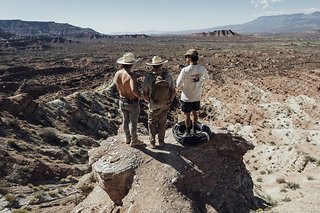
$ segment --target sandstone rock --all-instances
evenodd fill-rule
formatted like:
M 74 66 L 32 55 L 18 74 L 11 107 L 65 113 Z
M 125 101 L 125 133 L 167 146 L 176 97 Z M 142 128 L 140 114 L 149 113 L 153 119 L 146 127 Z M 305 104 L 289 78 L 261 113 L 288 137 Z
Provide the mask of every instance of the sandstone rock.
M 137 156 L 128 149 L 121 150 L 117 150 L 111 149 L 106 154 L 106 155 L 99 159 L 97 162 L 93 163 L 92 168 L 99 185 L 106 191 L 115 204 L 122 205 L 122 200 L 125 196 L 130 188 L 131 184 L 133 180 L 134 172 L 134 168 L 137 167 Z
M 94 189 L 94 185 L 95 179 L 94 181 L 94 176 L 93 172 L 91 172 L 81 177 L 76 186 L 79 190 L 81 190 L 83 194 L 87 195 Z
M 201 212 L 205 211 L 214 212 L 224 211 L 233 212 L 244 212 L 250 209 L 254 209 L 262 205 L 254 198 L 253 191 L 253 183 L 248 172 L 245 167 L 242 157 L 249 150 L 253 148 L 253 145 L 242 138 L 234 136 L 230 134 L 218 133 L 208 142 L 195 147 L 183 147 L 175 142 L 170 130 L 166 138 L 167 142 L 164 151 L 150 150 L 148 148 L 134 149 L 124 144 L 124 138 L 119 136 L 111 138 L 107 141 L 101 142 L 102 146 L 94 149 L 89 153 L 92 164 L 92 169 L 99 186 L 107 192 L 109 197 L 122 211 L 131 212 L 174 212 L 178 211 L 187 212 Z
M 116 210 L 117 208 L 106 192 L 106 191 L 101 188 L 98 186 L 96 186 L 86 199 L 75 207 L 72 212 L 75 213 L 110 213 L 117 212 Z
M 26 111 L 26 112 L 31 113 L 34 111 L 37 105 L 38 104 L 34 103 L 32 97 L 27 93 L 18 94 L 18 95 L 7 97 L 9 98 L 3 97 L 0 100 L 0 109 L 4 111 L 7 111 L 13 114 L 18 114 L 18 113 Z

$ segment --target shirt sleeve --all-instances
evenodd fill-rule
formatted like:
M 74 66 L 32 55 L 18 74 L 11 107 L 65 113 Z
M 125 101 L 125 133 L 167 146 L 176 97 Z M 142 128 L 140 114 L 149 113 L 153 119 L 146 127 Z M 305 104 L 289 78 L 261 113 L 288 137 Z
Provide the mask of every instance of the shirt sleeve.
M 175 83 L 172 75 L 170 73 L 169 76 L 170 88 L 171 90 L 175 89 Z
M 179 88 L 179 89 L 183 87 L 184 80 L 185 76 L 185 72 L 184 69 L 182 69 L 177 79 L 177 88 Z
M 203 71 L 202 80 L 207 81 L 205 80 L 209 80 L 209 76 L 208 71 L 205 67 L 203 67 Z
M 143 86 L 143 91 L 149 92 L 149 84 L 148 83 L 149 75 L 147 74 L 144 79 Z

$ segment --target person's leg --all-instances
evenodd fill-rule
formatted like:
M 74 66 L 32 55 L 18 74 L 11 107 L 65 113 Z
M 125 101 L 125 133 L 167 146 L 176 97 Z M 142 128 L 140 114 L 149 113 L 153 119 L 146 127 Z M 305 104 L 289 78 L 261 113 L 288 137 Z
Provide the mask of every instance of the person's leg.
M 186 131 L 188 133 L 190 133 L 191 122 L 190 113 L 185 112 L 184 115 L 185 119 Z
M 195 101 L 197 102 L 192 102 L 192 107 L 193 121 L 193 130 L 195 130 L 194 128 L 197 124 L 198 120 L 198 112 L 200 109 L 200 101 Z
M 131 128 L 130 130 L 132 138 L 132 142 L 137 142 L 138 140 L 137 129 L 137 125 L 140 111 L 140 107 L 138 102 L 136 103 L 131 105 L 130 113 L 129 115 L 131 124 Z
M 125 135 L 126 139 L 126 143 L 129 144 L 131 141 L 131 136 L 129 128 L 129 124 L 130 120 L 129 116 L 129 112 L 126 108 L 126 107 L 120 105 L 120 108 L 122 112 L 123 122 L 123 128 Z
M 155 137 L 157 129 L 157 124 L 158 118 L 157 111 L 153 111 L 149 110 L 148 113 L 148 122 L 149 136 L 150 144 L 152 148 L 155 148 Z
M 159 114 L 158 119 L 159 117 L 158 124 L 158 134 L 159 146 L 162 147 L 164 146 L 164 142 L 166 127 L 167 114 L 169 109 L 167 108 L 161 109 L 161 112 Z
M 190 115 L 192 108 L 192 104 L 191 102 L 187 102 L 181 101 L 181 109 L 184 114 L 185 123 L 186 129 L 186 133 L 190 133 L 191 121 Z
M 193 110 L 192 112 L 193 118 L 193 125 L 196 125 L 198 121 L 198 111 Z

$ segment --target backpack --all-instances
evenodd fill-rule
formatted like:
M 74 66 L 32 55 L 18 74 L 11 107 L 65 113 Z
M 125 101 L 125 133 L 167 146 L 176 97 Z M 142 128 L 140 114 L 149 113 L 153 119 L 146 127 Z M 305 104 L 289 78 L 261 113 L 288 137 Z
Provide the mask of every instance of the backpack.
M 166 78 L 167 72 L 163 72 L 159 75 L 155 74 L 152 74 L 154 78 L 152 84 L 151 94 L 150 96 L 154 103 L 158 105 L 168 105 L 169 101 L 170 103 L 170 98 L 171 94 L 170 87 L 169 83 Z

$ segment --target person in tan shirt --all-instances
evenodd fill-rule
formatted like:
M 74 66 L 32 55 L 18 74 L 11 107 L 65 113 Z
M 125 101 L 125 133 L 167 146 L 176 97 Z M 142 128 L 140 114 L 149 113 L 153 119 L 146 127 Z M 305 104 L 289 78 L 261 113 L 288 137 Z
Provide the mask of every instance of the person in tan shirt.
M 135 73 L 131 71 L 133 65 L 140 60 L 135 59 L 133 53 L 125 53 L 122 57 L 117 60 L 117 63 L 122 65 L 122 69 L 116 72 L 114 78 L 114 82 L 120 95 L 119 107 L 122 112 L 123 120 L 123 129 L 125 133 L 126 139 L 126 143 L 132 146 L 143 145 L 143 142 L 138 139 L 137 130 L 137 125 L 140 112 L 139 99 L 140 101 L 140 94 L 137 87 L 137 77 Z
M 149 66 L 152 66 L 152 70 L 145 76 L 143 86 L 144 99 L 148 104 L 149 108 L 148 113 L 148 122 L 149 134 L 150 146 L 152 149 L 156 148 L 156 135 L 158 135 L 159 148 L 163 148 L 165 145 L 165 136 L 167 116 L 170 106 L 176 95 L 175 84 L 173 77 L 168 71 L 167 69 L 163 68 L 163 65 L 169 61 L 165 60 L 158 56 L 153 56 L 151 63 L 145 63 Z M 156 93 L 155 83 L 157 78 L 159 78 L 166 81 L 166 87 L 167 91 L 166 94 L 167 95 L 163 94 L 151 95 Z M 158 95 L 160 97 L 154 97 Z M 163 102 L 159 100 L 163 100 Z

